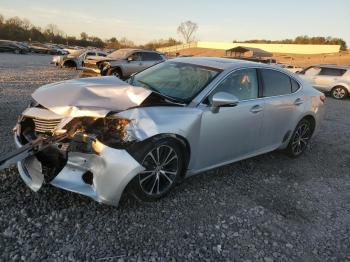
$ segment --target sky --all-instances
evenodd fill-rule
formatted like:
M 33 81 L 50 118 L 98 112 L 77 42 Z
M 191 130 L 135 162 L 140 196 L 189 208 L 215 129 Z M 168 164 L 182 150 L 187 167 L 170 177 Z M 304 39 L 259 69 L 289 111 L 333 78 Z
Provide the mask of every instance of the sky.
M 32 24 L 44 28 L 51 23 L 55 24 L 68 35 L 77 36 L 82 32 L 105 39 L 113 37 L 119 38 L 126 37 L 138 44 L 142 44 L 152 40 L 172 37 L 178 39 L 182 38 L 177 34 L 177 27 L 181 22 L 190 20 L 198 24 L 197 40 L 206 41 L 224 41 L 256 39 L 268 39 L 275 40 L 295 37 L 299 35 L 320 36 L 330 36 L 343 38 L 350 47 L 350 0 L 294 0 L 290 1 L 276 0 L 243 0 L 239 1 L 227 0 L 138 0 L 121 1 L 117 0 L 102 0 L 98 1 L 82 0 L 0 0 L 0 13 L 7 18 L 14 16 L 29 19 Z

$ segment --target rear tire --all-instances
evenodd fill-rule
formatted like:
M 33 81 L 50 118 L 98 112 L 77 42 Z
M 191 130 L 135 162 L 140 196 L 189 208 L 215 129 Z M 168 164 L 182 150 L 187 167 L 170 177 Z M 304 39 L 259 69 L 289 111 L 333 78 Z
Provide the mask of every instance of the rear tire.
M 148 202 L 155 201 L 169 193 L 169 192 L 180 178 L 184 164 L 184 157 L 182 153 L 181 147 L 174 139 L 168 138 L 170 139 L 159 139 L 148 142 L 134 154 L 134 158 L 140 162 L 145 168 L 145 170 L 136 176 L 131 183 L 131 190 L 133 194 L 137 199 Z
M 335 99 L 340 100 L 345 98 L 349 95 L 347 89 L 345 87 L 341 86 L 338 86 L 334 87 L 331 91 L 331 96 Z
M 313 128 L 312 124 L 309 120 L 305 119 L 302 119 L 298 124 L 293 133 L 287 148 L 286 149 L 287 154 L 291 157 L 295 158 L 298 157 L 303 154 L 307 147 L 313 132 Z

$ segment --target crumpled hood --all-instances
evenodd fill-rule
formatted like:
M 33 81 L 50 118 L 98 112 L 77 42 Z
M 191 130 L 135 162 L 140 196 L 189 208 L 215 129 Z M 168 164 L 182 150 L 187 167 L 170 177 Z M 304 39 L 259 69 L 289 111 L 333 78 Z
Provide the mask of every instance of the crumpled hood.
M 89 61 L 93 61 L 97 63 L 98 62 L 104 61 L 108 61 L 113 60 L 112 58 L 100 56 L 89 56 L 85 59 Z
M 32 95 L 33 99 L 46 108 L 59 115 L 75 117 L 80 116 L 104 116 L 111 111 L 122 111 L 132 107 L 139 106 L 152 92 L 144 88 L 132 86 L 114 76 L 108 77 L 99 77 L 75 79 L 51 84 L 45 85 L 37 89 Z

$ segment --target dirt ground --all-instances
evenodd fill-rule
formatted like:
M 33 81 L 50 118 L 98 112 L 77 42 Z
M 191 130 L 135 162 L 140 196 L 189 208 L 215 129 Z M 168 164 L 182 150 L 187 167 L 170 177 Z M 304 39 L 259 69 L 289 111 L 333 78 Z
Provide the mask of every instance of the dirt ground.
M 118 208 L 100 204 L 83 196 L 46 185 L 35 194 L 21 180 L 15 167 L 0 172 L 0 261 L 216 261 L 346 261 L 350 260 L 350 99 L 339 101 L 328 98 L 325 104 L 326 114 L 319 133 L 314 136 L 306 153 L 297 159 L 291 159 L 281 152 L 273 152 L 210 171 L 188 179 L 160 201 L 149 204 L 136 202 L 126 194 Z M 79 77 L 76 71 L 57 68 L 49 64 L 51 56 L 0 54 L 0 155 L 14 148 L 11 131 L 18 115 L 27 106 L 31 93 L 43 84 Z
M 345 52 L 342 52 L 331 54 L 302 55 L 294 54 L 284 54 L 274 53 L 272 58 L 277 60 L 277 62 L 281 63 L 290 64 L 296 66 L 304 67 L 316 64 L 331 64 L 346 65 L 350 66 L 350 55 L 349 51 Z M 201 48 L 192 48 L 179 51 L 179 54 L 184 55 L 202 56 L 225 57 L 225 50 L 221 50 Z

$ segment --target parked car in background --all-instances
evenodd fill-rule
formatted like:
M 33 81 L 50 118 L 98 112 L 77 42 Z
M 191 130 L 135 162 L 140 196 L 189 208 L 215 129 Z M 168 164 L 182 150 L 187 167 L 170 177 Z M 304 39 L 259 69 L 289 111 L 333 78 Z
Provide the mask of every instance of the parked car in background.
M 23 45 L 19 43 L 14 41 L 4 40 L 0 40 L 0 52 L 9 52 L 17 54 L 25 54 L 29 52 L 29 49 Z
M 125 82 L 113 76 L 75 79 L 47 85 L 40 88 L 32 94 L 33 102 L 20 116 L 14 131 L 14 137 L 18 150 L 0 158 L 0 169 L 17 162 L 19 173 L 24 182 L 35 192 L 48 182 L 56 187 L 82 194 L 104 203 L 117 205 L 123 192 L 128 187 L 137 198 L 146 201 L 153 201 L 166 195 L 183 178 L 214 168 L 282 148 L 292 157 L 298 157 L 305 151 L 314 132 L 319 126 L 323 112 L 324 95 L 295 74 L 273 66 L 229 59 L 193 57 L 168 60 L 136 74 Z
M 293 65 L 287 64 L 276 64 L 276 66 L 278 66 L 287 70 L 291 72 L 296 73 L 302 71 L 303 69 L 302 67 L 298 67 Z
M 107 55 L 105 52 L 97 50 L 86 50 L 82 49 L 80 50 L 76 50 L 65 56 L 63 56 L 59 64 L 60 65 L 64 67 L 67 67 L 79 69 L 83 69 L 84 65 L 84 61 L 90 56 L 97 57 L 106 57 Z
M 99 57 L 91 57 L 84 61 L 85 66 L 83 74 L 88 75 L 100 75 L 105 76 L 110 75 L 114 75 L 120 78 L 124 79 L 130 76 L 131 74 L 139 72 L 151 66 L 166 60 L 165 56 L 163 54 L 156 51 L 137 49 L 119 49 L 103 58 Z
M 310 81 L 313 86 L 317 89 L 324 92 L 330 92 L 331 96 L 336 99 L 343 99 L 349 96 L 350 92 L 350 66 L 325 65 L 314 65 L 307 68 L 298 73 L 301 77 Z
M 35 53 L 44 54 L 49 54 L 50 52 L 50 48 L 46 45 L 42 43 L 37 42 L 33 42 L 28 44 L 29 47 L 31 52 Z
M 65 50 L 59 46 L 54 44 L 46 44 L 50 49 L 49 53 L 53 55 L 64 55 L 68 54 L 68 51 Z

